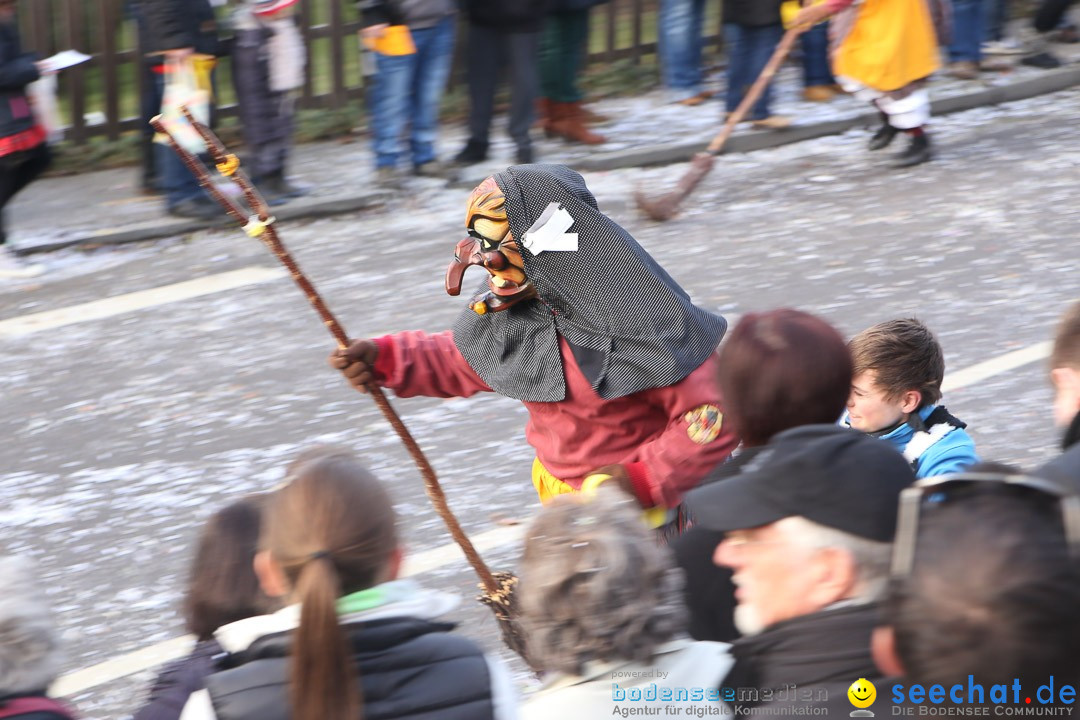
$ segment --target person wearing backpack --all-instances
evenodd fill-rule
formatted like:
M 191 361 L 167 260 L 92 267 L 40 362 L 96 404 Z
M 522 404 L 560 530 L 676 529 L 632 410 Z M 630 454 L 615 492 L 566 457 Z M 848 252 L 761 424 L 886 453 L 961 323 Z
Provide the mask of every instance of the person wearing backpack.
M 327 452 L 293 464 L 289 482 L 270 496 L 265 509 L 255 570 L 265 593 L 290 603 L 279 612 L 240 620 L 220 628 L 214 635 L 229 656 L 220 663 L 226 668 L 206 678 L 206 689 L 191 695 L 180 720 L 366 720 L 439 718 L 443 720 L 506 720 L 517 717 L 516 699 L 507 668 L 467 639 L 451 632 L 455 625 L 435 619 L 457 606 L 456 597 L 421 588 L 415 581 L 398 577 L 402 559 L 394 508 L 385 487 L 347 451 Z

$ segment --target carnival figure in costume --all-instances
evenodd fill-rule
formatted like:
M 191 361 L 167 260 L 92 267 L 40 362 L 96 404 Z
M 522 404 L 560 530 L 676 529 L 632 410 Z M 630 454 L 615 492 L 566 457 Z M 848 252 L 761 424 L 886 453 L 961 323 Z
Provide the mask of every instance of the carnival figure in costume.
M 458 295 L 465 270 L 476 264 L 490 273 L 450 331 L 431 335 L 415 331 L 355 342 L 329 359 L 360 390 L 372 380 L 400 396 L 465 397 L 490 390 L 523 402 L 530 414 L 525 437 L 537 454 L 531 478 L 542 501 L 614 479 L 646 509 L 656 527 L 672 521 L 683 495 L 732 452 L 738 440 L 723 424 L 715 350 L 726 329 L 726 320 L 695 306 L 688 296 L 624 229 L 603 214 L 580 175 L 561 165 L 520 165 L 487 179 L 470 194 L 466 219 L 468 237 L 460 242 L 446 276 L 446 290 Z
M 794 25 L 812 25 L 836 13 L 836 18 L 831 25 L 834 34 L 833 73 L 844 90 L 874 105 L 881 115 L 882 125 L 869 141 L 869 150 L 879 150 L 889 146 L 898 134 L 907 134 L 910 139 L 907 147 L 892 159 L 893 167 L 909 167 L 931 159 L 931 146 L 924 127 L 930 118 L 930 101 L 926 86 L 927 78 L 940 67 L 939 36 L 947 34 L 949 5 L 941 0 L 825 0 L 803 8 L 793 19 Z

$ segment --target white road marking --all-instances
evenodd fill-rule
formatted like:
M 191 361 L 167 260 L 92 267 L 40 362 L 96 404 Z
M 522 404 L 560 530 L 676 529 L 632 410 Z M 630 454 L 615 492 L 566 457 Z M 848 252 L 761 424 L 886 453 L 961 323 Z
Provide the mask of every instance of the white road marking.
M 1050 355 L 1052 347 L 1052 342 L 1046 341 L 999 356 L 947 375 L 944 379 L 942 385 L 942 391 L 947 392 L 979 383 L 989 378 L 1021 367 L 1025 365 L 1047 359 Z
M 142 671 L 185 656 L 191 651 L 194 643 L 194 636 L 186 635 L 168 640 L 62 676 L 55 681 L 49 692 L 53 697 L 68 697 L 98 686 Z
M 190 635 L 169 640 L 63 676 L 51 687 L 50 694 L 58 697 L 69 696 L 156 666 L 164 662 L 182 657 L 190 650 L 193 640 Z M 957 390 L 1049 357 L 1051 342 L 1042 342 L 997 357 L 947 375 L 943 383 L 943 391 Z M 456 543 L 449 543 L 406 557 L 403 572 L 405 576 L 420 575 L 435 569 L 449 567 L 464 560 L 464 556 Z M 482 554 L 496 548 L 520 545 L 523 535 L 523 526 L 497 527 L 470 537 L 478 553 Z
M 464 554 L 455 541 L 447 544 L 411 555 L 406 555 L 404 560 L 403 575 L 408 576 L 420 575 L 439 568 L 444 568 L 458 561 L 464 561 Z M 520 546 L 524 530 L 522 526 L 499 527 L 469 537 L 477 552 L 481 554 L 499 548 L 510 546 L 516 547 Z M 493 572 L 499 568 L 492 568 Z
M 78 323 L 102 319 L 157 306 L 230 290 L 284 277 L 288 275 L 284 269 L 254 266 L 246 268 L 150 289 L 125 294 L 58 309 L 25 315 L 0 321 L 0 339 L 21 336 Z

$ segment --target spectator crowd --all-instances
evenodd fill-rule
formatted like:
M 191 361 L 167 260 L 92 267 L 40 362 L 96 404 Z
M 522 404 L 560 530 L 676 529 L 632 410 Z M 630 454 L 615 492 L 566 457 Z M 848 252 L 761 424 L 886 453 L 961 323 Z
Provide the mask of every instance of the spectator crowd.
M 609 119 L 588 109 L 580 82 L 589 42 L 591 9 L 609 0 L 357 0 L 375 173 L 380 186 L 401 189 L 407 174 L 454 179 L 462 167 L 487 159 L 500 81 L 509 83 L 507 131 L 515 147 L 514 161 L 521 165 L 537 160 L 533 133 L 594 146 L 607 140 L 594 126 Z M 1066 16 L 1072 0 L 1039 0 L 1031 18 L 1014 24 L 1015 36 L 1009 36 L 1010 0 L 723 0 L 720 7 L 727 58 L 723 95 L 724 117 L 733 113 L 774 52 L 785 29 L 798 29 L 804 100 L 826 103 L 840 93 L 851 93 L 878 109 L 883 123 L 867 144 L 870 150 L 881 150 L 906 135 L 908 143 L 888 164 L 907 168 L 931 160 L 929 80 L 942 66 L 950 76 L 967 80 L 1014 66 L 1008 55 L 1033 68 L 1055 68 L 1062 61 L 1050 51 L 1050 42 L 1078 42 L 1080 35 Z M 178 115 L 180 103 L 197 107 L 204 121 L 213 122 L 219 60 L 231 55 L 231 76 L 245 147 L 243 166 L 272 207 L 306 195 L 312 189 L 289 177 L 298 98 L 308 74 L 306 48 L 298 24 L 298 0 L 124 0 L 138 31 L 142 129 L 140 187 L 146 194 L 161 195 L 168 215 L 206 220 L 220 216 L 221 210 L 148 121 L 160 113 L 167 119 Z M 0 0 L 0 69 L 6 101 L 0 115 L 0 209 L 50 166 L 47 136 L 29 101 L 29 85 L 55 71 L 22 50 L 15 20 L 16 0 Z M 706 0 L 658 0 L 657 44 L 661 78 L 670 101 L 689 107 L 702 105 L 717 92 L 705 80 Z M 443 95 L 457 44 L 463 47 L 468 102 L 466 142 L 458 151 L 442 155 L 436 145 Z M 794 119 L 776 112 L 771 81 L 744 118 L 761 130 L 782 130 Z M 0 277 L 40 275 L 44 267 L 22 263 L 7 249 L 0 217 Z
M 740 449 L 685 496 L 691 527 L 673 540 L 646 524 L 638 499 L 615 483 L 551 498 L 527 527 L 516 595 L 528 659 L 543 685 L 522 697 L 504 660 L 461 635 L 445 617 L 459 601 L 403 575 L 398 520 L 389 490 L 347 449 L 318 445 L 285 467 L 285 482 L 274 491 L 238 499 L 209 518 L 195 548 L 182 614 L 196 642 L 190 654 L 162 669 L 134 720 L 217 718 L 596 718 L 620 714 L 620 707 L 666 707 L 667 715 L 704 716 L 702 708 L 741 715 L 836 714 L 873 706 L 884 715 L 923 705 L 972 708 L 1031 704 L 1012 692 L 1035 696 L 1046 713 L 1073 706 L 1079 681 L 1080 604 L 1080 302 L 1065 310 L 1053 341 L 1049 376 L 1056 392 L 1052 414 L 1064 431 L 1063 453 L 1030 472 L 980 458 L 963 423 L 941 405 L 942 350 L 930 329 L 914 318 L 884 321 L 846 341 L 826 320 L 791 308 L 747 314 L 721 346 L 716 380 L 725 400 L 725 418 L 742 440 Z M 46 694 L 59 671 L 59 644 L 31 567 L 18 557 L 0 557 L 0 717 L 45 720 L 75 718 L 75 710 Z
M 602 215 L 579 175 L 532 166 L 503 174 L 473 192 L 456 280 L 473 263 L 489 269 L 489 289 L 449 334 L 425 338 L 409 333 L 358 342 L 330 359 L 358 389 L 378 383 L 406 395 L 464 396 L 493 389 L 526 402 L 540 469 L 533 478 L 544 505 L 527 527 L 514 598 L 529 664 L 543 685 L 524 695 L 504 659 L 464 636 L 450 619 L 459 599 L 403 575 L 399 521 L 390 489 L 365 468 L 363 452 L 315 446 L 293 460 L 279 489 L 235 500 L 208 519 L 194 551 L 182 614 L 195 643 L 189 655 L 163 669 L 133 711 L 135 720 L 271 720 L 600 718 L 648 708 L 669 715 L 874 715 L 916 714 L 916 707 L 1038 706 L 1072 708 L 1080 675 L 1080 302 L 1065 310 L 1053 340 L 1048 373 L 1056 394 L 1051 414 L 1064 433 L 1062 453 L 1040 467 L 1024 470 L 992 461 L 994 447 L 977 449 L 959 410 L 943 405 L 944 352 L 930 328 L 916 318 L 887 319 L 847 340 L 825 319 L 791 308 L 744 315 L 714 353 L 727 321 L 700 311 L 619 225 Z M 806 100 L 826 101 L 839 91 L 852 92 L 879 109 L 882 122 L 869 147 L 881 150 L 902 134 L 909 142 L 893 162 L 906 167 L 929 160 L 927 79 L 939 66 L 939 46 L 948 46 L 949 71 L 962 78 L 981 71 L 982 54 L 1022 51 L 1033 66 L 1053 65 L 1041 41 L 1062 28 L 1065 0 L 1043 0 L 1031 29 L 1016 45 L 1000 34 L 1009 7 L 1001 0 L 830 0 L 785 9 L 773 0 L 726 0 L 724 14 L 730 49 L 725 111 L 736 108 L 788 27 L 801 28 Z M 531 138 L 537 110 L 545 134 L 598 145 L 579 84 L 592 0 L 464 0 L 470 132 L 456 164 L 486 159 L 501 70 L 511 83 L 508 131 L 523 166 L 537 159 Z M 396 186 L 402 169 L 428 176 L 448 173 L 435 145 L 440 103 L 456 36 L 458 5 L 450 0 L 363 0 L 361 41 L 372 56 L 372 142 L 379 179 Z M 287 177 L 297 89 L 303 84 L 304 48 L 294 20 L 297 0 L 238 0 L 233 6 L 233 70 L 252 178 L 274 205 L 305 193 Z M 77 717 L 77 709 L 49 696 L 62 650 L 31 566 L 16 556 L 0 558 L 0 719 L 61 720 Z M 158 114 L 182 71 L 192 91 L 212 87 L 214 60 L 224 52 L 210 0 L 139 0 L 135 7 L 148 51 L 145 113 Z M 0 57 L 8 102 L 0 105 L 5 202 L 49 163 L 25 105 L 24 86 L 46 71 L 19 49 L 11 0 L 0 0 Z M 660 56 L 672 101 L 693 108 L 711 97 L 701 74 L 704 0 L 660 0 Z M 187 168 L 146 133 L 144 185 L 162 190 L 170 213 L 201 218 L 213 209 Z M 601 238 L 562 266 L 514 244 L 545 223 L 525 213 L 572 201 L 581 235 Z M 656 450 L 647 460 L 594 470 L 602 443 L 587 446 L 578 438 L 617 406 L 626 426 L 605 430 Z M 599 338 L 589 327 L 599 306 L 655 334 Z M 575 300 L 568 273 L 600 276 L 588 262 L 619 268 L 622 296 L 595 282 Z M 715 392 L 636 436 L 651 417 L 633 406 L 645 397 L 673 405 Z M 759 128 L 783 128 L 766 91 L 750 113 Z M 566 305 L 521 310 L 556 285 Z M 658 439 L 681 421 L 678 453 Z M 517 344 L 498 342 L 490 328 L 505 327 Z M 681 451 L 711 444 L 716 456 Z M 439 385 L 452 370 L 455 388 Z

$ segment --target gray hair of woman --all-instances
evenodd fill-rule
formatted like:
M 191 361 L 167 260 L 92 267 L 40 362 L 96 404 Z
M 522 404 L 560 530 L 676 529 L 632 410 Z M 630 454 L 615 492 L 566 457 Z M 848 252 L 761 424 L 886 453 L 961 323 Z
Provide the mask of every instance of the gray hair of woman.
M 30 694 L 45 691 L 58 675 L 60 667 L 59 651 L 54 626 L 29 563 L 21 557 L 0 557 L 0 618 L 0 696 Z
M 542 669 L 581 676 L 588 661 L 647 661 L 658 646 L 684 631 L 687 614 L 682 602 L 683 577 L 666 547 L 659 546 L 654 532 L 645 526 L 637 503 L 617 489 L 601 485 L 595 495 L 565 495 L 557 497 L 536 516 L 527 534 L 518 590 L 530 661 Z

